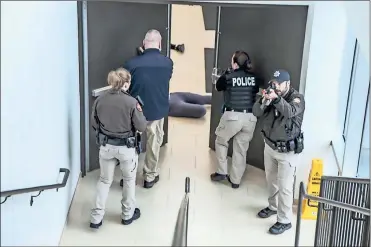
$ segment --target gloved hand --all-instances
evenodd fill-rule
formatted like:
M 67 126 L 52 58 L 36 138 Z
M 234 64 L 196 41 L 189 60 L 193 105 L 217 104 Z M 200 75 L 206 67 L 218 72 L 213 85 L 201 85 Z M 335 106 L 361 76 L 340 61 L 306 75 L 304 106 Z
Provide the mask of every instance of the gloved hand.
M 172 44 L 171 43 L 170 48 L 177 51 L 181 53 L 184 53 L 185 49 L 185 45 L 183 44 L 178 45 Z
M 141 46 L 136 48 L 136 52 L 137 56 L 139 56 L 143 54 L 144 50 L 145 49 Z
M 232 71 L 233 73 L 233 69 L 232 68 L 228 68 L 222 72 L 222 75 L 226 75 L 231 73 Z
M 185 49 L 185 48 L 184 44 L 179 44 L 181 45 L 177 45 L 175 49 L 176 50 L 181 53 L 184 53 Z

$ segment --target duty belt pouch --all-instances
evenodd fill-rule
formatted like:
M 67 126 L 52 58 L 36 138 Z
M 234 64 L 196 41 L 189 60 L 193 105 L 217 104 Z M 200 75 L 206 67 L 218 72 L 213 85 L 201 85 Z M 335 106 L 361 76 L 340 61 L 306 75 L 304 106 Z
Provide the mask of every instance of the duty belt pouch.
M 281 147 L 282 153 L 287 153 L 288 151 L 287 147 L 287 143 L 285 142 L 281 142 Z
M 97 141 L 97 144 L 100 145 L 105 146 L 107 144 L 108 138 L 107 136 L 100 133 L 97 133 L 97 139 L 96 137 Z
M 288 151 L 290 152 L 295 151 L 295 145 L 296 147 L 295 142 L 294 140 L 290 140 L 288 143 Z
M 288 152 L 286 142 L 281 141 L 277 141 L 279 142 L 276 142 L 277 151 L 280 153 L 286 153 Z
M 280 153 L 283 153 L 282 146 L 282 142 L 276 142 L 277 151 Z
M 295 137 L 295 141 L 296 143 L 294 152 L 298 154 L 302 152 L 304 149 L 304 136 L 302 131 L 296 139 Z
M 126 146 L 129 148 L 134 148 L 135 146 L 135 137 L 131 137 L 127 138 L 126 142 Z

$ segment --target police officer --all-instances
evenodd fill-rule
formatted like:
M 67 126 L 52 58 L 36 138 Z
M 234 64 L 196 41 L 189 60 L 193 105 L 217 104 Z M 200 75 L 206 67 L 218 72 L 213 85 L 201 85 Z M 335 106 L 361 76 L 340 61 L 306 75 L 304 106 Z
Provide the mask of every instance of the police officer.
M 277 222 L 268 231 L 273 234 L 280 234 L 291 228 L 293 197 L 293 185 L 297 162 L 298 154 L 302 152 L 303 148 L 303 136 L 301 129 L 305 107 L 304 97 L 290 86 L 290 74 L 286 71 L 281 69 L 274 72 L 270 85 L 269 90 L 263 92 L 263 97 L 258 100 L 254 105 L 253 110 L 254 115 L 261 119 L 262 129 L 262 134 L 265 143 L 264 154 L 264 158 L 265 170 L 269 193 L 268 202 L 269 206 L 261 210 L 257 215 L 262 218 L 267 218 L 277 213 Z
M 92 210 L 90 227 L 98 229 L 102 224 L 102 220 L 105 212 L 105 206 L 111 184 L 113 180 L 115 167 L 118 161 L 120 162 L 120 168 L 124 179 L 121 204 L 122 206 L 122 224 L 128 225 L 140 217 L 140 210 L 136 208 L 135 191 L 135 185 L 138 157 L 135 147 L 136 147 L 135 135 L 137 131 L 141 132 L 145 130 L 147 122 L 143 114 L 142 109 L 138 101 L 126 92 L 130 88 L 131 77 L 130 73 L 122 68 L 117 69 L 108 73 L 108 84 L 113 87 L 107 92 L 96 99 L 93 105 L 92 116 L 92 123 L 97 135 L 97 141 L 100 147 L 99 155 L 100 171 L 100 177 L 97 186 L 97 194 L 94 208 Z
M 145 133 L 146 139 L 146 152 L 143 171 L 144 183 L 144 188 L 151 188 L 160 180 L 158 163 L 159 163 L 160 148 L 162 144 L 164 135 L 163 127 L 164 123 L 164 118 L 168 116 L 169 108 L 169 84 L 173 71 L 173 63 L 171 59 L 161 54 L 161 43 L 162 37 L 158 30 L 148 30 L 143 41 L 144 50 L 142 55 L 134 57 L 127 62 L 124 67 L 132 74 L 132 84 L 128 92 L 135 97 L 139 95 L 144 104 L 143 109 L 144 114 L 148 122 Z
M 232 69 L 223 74 L 218 80 L 215 87 L 217 91 L 224 91 L 224 112 L 215 133 L 216 134 L 215 149 L 218 162 L 217 171 L 211 175 L 211 181 L 217 181 L 228 180 L 231 184 L 232 188 L 238 188 L 242 177 L 246 168 L 246 155 L 249 147 L 249 143 L 252 139 L 257 119 L 252 113 L 252 109 L 259 87 L 255 75 L 251 71 L 252 67 L 250 59 L 247 53 L 243 51 L 237 51 L 233 54 L 231 63 Z M 230 175 L 228 175 L 227 161 L 228 143 L 233 136 L 233 146 L 232 165 L 230 171 Z

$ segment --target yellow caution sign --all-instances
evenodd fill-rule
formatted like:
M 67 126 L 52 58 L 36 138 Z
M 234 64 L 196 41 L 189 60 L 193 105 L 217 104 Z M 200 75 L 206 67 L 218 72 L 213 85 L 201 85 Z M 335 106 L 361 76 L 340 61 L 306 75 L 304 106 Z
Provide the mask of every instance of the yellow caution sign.
M 307 187 L 307 193 L 310 195 L 315 196 L 319 196 L 321 178 L 323 174 L 323 160 L 319 159 L 313 159 L 312 162 L 311 170 L 309 175 Z M 319 202 L 306 199 L 304 199 L 303 204 L 302 219 L 310 219 L 315 220 L 317 217 L 318 207 L 318 203 Z

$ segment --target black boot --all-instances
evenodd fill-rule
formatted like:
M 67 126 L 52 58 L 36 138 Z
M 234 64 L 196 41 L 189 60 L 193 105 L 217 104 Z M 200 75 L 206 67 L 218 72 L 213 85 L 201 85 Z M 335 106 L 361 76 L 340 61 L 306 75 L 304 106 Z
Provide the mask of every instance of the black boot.
M 292 227 L 291 223 L 285 223 L 287 224 L 276 222 L 269 230 L 270 233 L 276 235 L 281 234 L 287 230 L 288 230 Z
M 277 214 L 277 211 L 272 210 L 268 207 L 266 208 L 265 208 L 260 211 L 259 210 L 258 216 L 261 218 L 267 218 L 273 215 Z
M 97 229 L 99 229 L 100 226 L 102 226 L 102 220 L 101 222 L 96 224 L 94 223 L 90 223 L 90 228 Z
M 225 175 L 217 173 L 214 173 L 210 175 L 211 180 L 214 181 L 222 181 L 227 179 L 227 175 Z
M 156 184 L 159 180 L 159 176 L 160 175 L 156 176 L 154 180 L 150 182 L 146 181 L 144 181 L 144 183 L 143 187 L 148 189 L 153 187 L 155 183 Z
M 128 225 L 130 224 L 135 220 L 139 219 L 141 215 L 140 209 L 139 208 L 135 208 L 135 209 L 134 213 L 131 219 L 126 220 L 122 219 L 121 223 L 124 225 Z
M 232 182 L 231 181 L 229 176 L 227 176 L 228 180 L 228 181 L 231 185 L 231 187 L 235 189 L 239 188 L 239 184 L 236 184 Z

